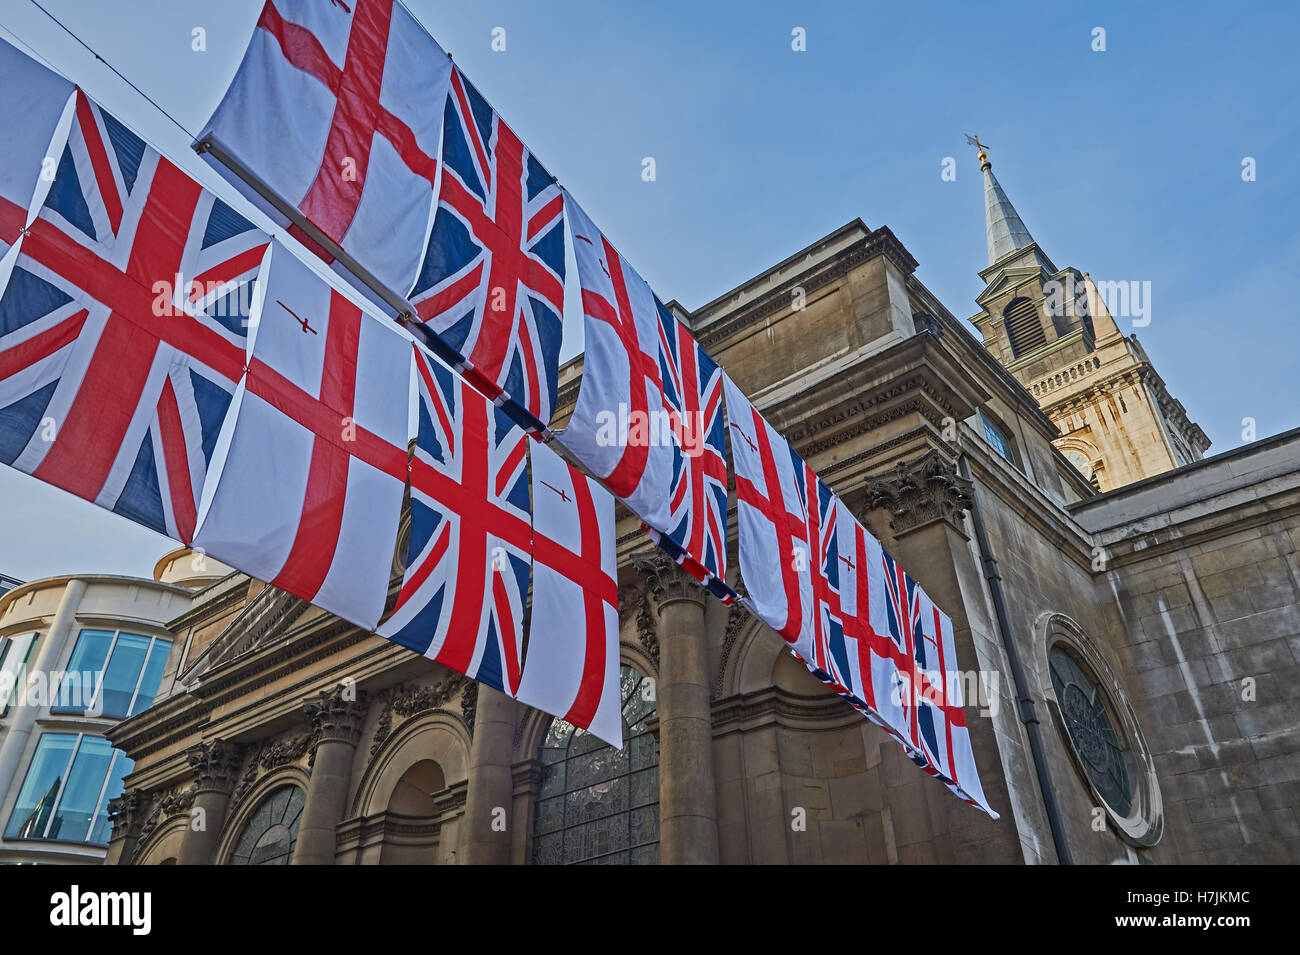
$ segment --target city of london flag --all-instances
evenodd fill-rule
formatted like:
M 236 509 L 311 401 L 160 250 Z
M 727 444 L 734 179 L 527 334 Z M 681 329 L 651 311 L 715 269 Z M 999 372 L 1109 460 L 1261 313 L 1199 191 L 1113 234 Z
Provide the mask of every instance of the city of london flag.
M 362 310 L 277 243 L 264 266 L 252 328 L 248 367 L 219 444 L 215 479 L 208 482 L 194 544 L 213 556 L 369 630 L 379 621 L 387 594 L 407 473 L 408 452 L 411 342 L 393 323 Z
M 617 748 L 622 748 L 622 723 L 619 675 L 617 566 L 614 498 L 596 483 L 569 465 L 545 444 L 533 442 L 530 455 L 533 510 L 533 568 L 532 605 L 526 657 L 517 699 L 591 732 Z
M 671 493 L 676 438 L 672 435 L 671 416 L 665 405 L 660 366 L 661 338 L 659 304 L 650 288 L 594 225 L 578 205 L 566 194 L 584 314 L 584 352 L 582 380 L 574 412 L 559 438 L 562 444 L 650 527 L 661 531 L 669 528 L 672 516 Z
M 829 501 L 818 494 L 819 482 L 814 478 L 810 489 L 807 466 L 725 374 L 723 378 L 736 483 L 740 571 L 748 593 L 747 604 L 805 660 L 816 659 L 813 644 L 813 589 L 810 569 L 814 551 L 822 546 L 820 538 L 809 539 L 810 512 L 824 519 Z

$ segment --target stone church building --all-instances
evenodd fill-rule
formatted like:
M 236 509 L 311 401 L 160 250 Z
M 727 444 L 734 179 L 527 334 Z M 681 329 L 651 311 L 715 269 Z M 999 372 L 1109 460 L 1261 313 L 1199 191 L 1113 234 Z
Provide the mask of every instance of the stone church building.
M 620 751 L 238 572 L 205 585 L 167 628 L 175 636 L 155 703 L 106 732 L 134 764 L 113 809 L 107 864 L 394 863 L 1300 863 L 1300 429 L 1206 458 L 1207 441 L 1084 272 L 1057 268 L 1032 238 L 983 158 L 989 252 L 973 333 L 917 280 L 917 261 L 890 229 L 853 221 L 695 311 L 672 306 L 733 379 L 953 619 L 975 757 L 996 821 L 962 802 L 911 764 L 897 745 L 809 675 L 772 631 L 739 608 L 727 609 L 656 552 L 630 513 L 619 522 L 621 644 L 626 745 Z M 574 404 L 582 368 L 562 369 L 560 421 Z M 1062 282 L 1085 294 L 1053 296 Z

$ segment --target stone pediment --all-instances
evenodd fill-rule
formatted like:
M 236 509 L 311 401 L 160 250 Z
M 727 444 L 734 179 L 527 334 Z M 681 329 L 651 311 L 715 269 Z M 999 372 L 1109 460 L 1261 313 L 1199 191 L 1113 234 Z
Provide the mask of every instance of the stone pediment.
M 208 671 L 277 641 L 291 625 L 312 606 L 301 598 L 267 585 L 214 640 L 180 677 L 182 683 L 188 685 Z

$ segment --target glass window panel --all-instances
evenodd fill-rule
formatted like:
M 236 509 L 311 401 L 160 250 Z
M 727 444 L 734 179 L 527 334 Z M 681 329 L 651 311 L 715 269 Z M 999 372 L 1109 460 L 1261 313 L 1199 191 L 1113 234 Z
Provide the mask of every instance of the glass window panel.
M 108 741 L 97 737 L 83 736 L 47 832 L 46 838 L 74 841 L 87 841 L 113 757 L 113 749 Z
M 43 734 L 40 739 L 5 832 L 6 839 L 27 839 L 43 837 L 78 737 L 74 734 Z
M 171 647 L 170 640 L 154 639 L 135 700 L 128 715 L 134 715 L 146 709 L 153 701 L 158 691 Z
M 100 697 L 100 705 L 103 715 L 111 717 L 123 717 L 127 715 L 143 667 L 149 650 L 150 638 L 132 634 L 120 633 L 104 674 Z
M 115 751 L 115 757 L 110 769 L 109 784 L 100 803 L 95 818 L 94 826 L 88 841 L 95 844 L 107 845 L 111 831 L 108 815 L 108 803 L 123 793 L 125 777 L 133 770 L 133 761 L 120 751 Z
M 112 631 L 86 629 L 81 631 L 69 661 L 65 668 L 65 672 L 76 676 L 66 676 L 61 683 L 54 709 L 63 710 L 84 711 L 91 701 L 97 675 L 103 671 L 114 636 Z
M 998 454 L 1010 463 L 1015 464 L 1015 459 L 1013 455 L 1010 439 L 1002 428 L 981 412 L 980 415 L 986 439 Z
M 37 634 L 26 634 L 13 637 L 0 642 L 0 700 L 0 717 L 6 714 L 12 701 L 19 695 L 24 666 L 30 661 L 36 641 Z

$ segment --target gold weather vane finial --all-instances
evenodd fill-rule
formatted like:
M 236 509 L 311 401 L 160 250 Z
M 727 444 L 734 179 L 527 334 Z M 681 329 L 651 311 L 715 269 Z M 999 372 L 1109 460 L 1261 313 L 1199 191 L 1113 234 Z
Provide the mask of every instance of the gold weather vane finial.
M 967 143 L 974 146 L 979 150 L 978 157 L 981 163 L 987 162 L 987 157 L 986 146 L 979 142 L 977 135 L 966 134 L 965 138 Z

